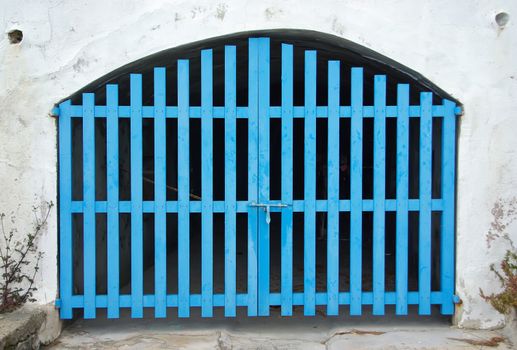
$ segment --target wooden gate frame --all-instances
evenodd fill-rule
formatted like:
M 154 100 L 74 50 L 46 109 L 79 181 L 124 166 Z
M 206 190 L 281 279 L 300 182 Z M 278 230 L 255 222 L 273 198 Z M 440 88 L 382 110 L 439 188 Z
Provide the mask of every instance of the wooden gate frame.
M 118 318 L 120 308 L 131 308 L 131 318 L 143 317 L 143 307 L 155 307 L 155 317 L 166 317 L 168 308 L 177 307 L 179 317 L 190 317 L 190 307 L 201 307 L 202 317 L 212 317 L 214 307 L 224 307 L 225 316 L 235 316 L 237 306 L 246 306 L 249 316 L 269 316 L 270 306 L 280 305 L 282 316 L 292 315 L 294 305 L 304 305 L 304 315 L 315 315 L 316 305 L 327 305 L 327 315 L 338 315 L 340 305 L 350 305 L 350 315 L 361 315 L 363 305 L 373 305 L 373 315 L 384 315 L 386 305 L 396 305 L 396 315 L 408 314 L 408 305 L 418 304 L 419 314 L 430 315 L 432 303 L 441 305 L 441 314 L 451 315 L 454 310 L 454 285 L 456 116 L 461 112 L 454 102 L 445 99 L 441 105 L 433 105 L 432 93 L 422 92 L 419 105 L 409 105 L 409 84 L 398 84 L 396 106 L 386 106 L 386 75 L 376 75 L 374 79 L 374 106 L 363 106 L 363 68 L 351 68 L 351 106 L 339 105 L 340 61 L 328 61 L 328 106 L 316 106 L 316 50 L 305 51 L 305 106 L 293 106 L 293 45 L 282 44 L 282 106 L 269 106 L 269 38 L 249 38 L 249 68 L 248 107 L 236 106 L 236 46 L 225 46 L 225 107 L 212 106 L 213 69 L 211 49 L 201 50 L 201 106 L 189 106 L 189 60 L 178 60 L 178 106 L 166 106 L 166 87 L 165 68 L 154 68 L 154 106 L 142 106 L 142 74 L 130 74 L 130 106 L 118 105 L 118 85 L 106 84 L 106 106 L 95 105 L 94 93 L 84 93 L 82 105 L 72 105 L 70 100 L 62 102 L 54 113 L 59 116 L 59 168 L 60 298 L 56 301 L 62 319 L 72 319 L 74 309 L 84 309 L 84 318 L 95 318 L 97 308 L 107 308 L 107 318 Z M 282 201 L 269 201 L 269 118 L 280 118 L 282 122 Z M 201 118 L 202 178 L 202 201 L 191 201 L 189 195 L 189 118 Z M 142 195 L 142 118 L 154 118 L 155 182 L 155 201 L 144 201 Z M 236 201 L 236 118 L 248 118 L 249 131 L 248 184 L 248 201 Z M 131 201 L 119 201 L 118 118 L 130 118 L 131 136 Z M 201 294 L 190 294 L 189 237 L 189 213 L 202 213 L 202 267 Z M 214 118 L 225 118 L 225 201 L 213 201 L 213 154 L 212 135 Z M 166 201 L 166 118 L 178 118 L 178 201 Z M 107 118 L 107 201 L 97 201 L 95 197 L 95 118 Z M 316 200 L 316 118 L 328 118 L 328 200 Z M 281 211 L 281 293 L 271 293 L 269 287 L 269 211 Z M 131 213 L 131 294 L 119 295 L 119 213 Z M 155 213 L 155 293 L 148 296 L 143 293 L 143 213 Z M 339 118 L 351 118 L 351 196 L 349 200 L 339 199 Z M 166 213 L 178 213 L 178 294 L 166 294 Z M 225 213 L 225 294 L 213 294 L 213 213 Z M 107 213 L 107 295 L 97 295 L 95 281 L 95 213 Z M 362 138 L 363 118 L 374 118 L 374 199 L 362 199 Z M 236 213 L 248 213 L 248 291 L 243 294 L 236 293 Z M 327 264 L 327 292 L 316 292 L 315 231 L 316 212 L 326 212 L 328 217 Z M 293 118 L 304 118 L 305 132 L 304 153 L 304 200 L 293 200 L 291 181 L 293 177 Z M 73 294 L 72 217 L 76 212 L 84 215 L 84 295 Z M 72 118 L 81 118 L 83 125 L 83 201 L 72 201 Z M 397 118 L 397 140 L 396 199 L 385 199 L 386 118 Z M 304 212 L 304 293 L 293 292 L 292 276 L 293 264 L 293 212 Z M 420 118 L 419 199 L 408 199 L 409 118 Z M 373 292 L 362 292 L 362 214 L 366 211 L 373 212 Z M 396 292 L 385 291 L 385 212 L 396 212 Z M 419 291 L 408 291 L 408 214 L 411 210 L 419 213 Z M 350 212 L 350 291 L 339 291 L 339 212 Z M 441 199 L 432 199 L 432 118 L 442 118 Z M 431 212 L 441 212 L 440 271 L 440 291 L 431 291 Z

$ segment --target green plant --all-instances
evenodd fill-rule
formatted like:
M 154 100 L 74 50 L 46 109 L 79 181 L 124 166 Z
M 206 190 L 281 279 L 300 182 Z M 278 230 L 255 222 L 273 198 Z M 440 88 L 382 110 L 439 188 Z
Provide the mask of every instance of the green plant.
M 503 314 L 508 314 L 512 309 L 517 308 L 517 252 L 513 252 L 509 250 L 506 253 L 504 258 L 500 265 L 501 272 L 496 269 L 493 264 L 490 266 L 491 270 L 496 274 L 502 285 L 503 289 L 500 293 L 488 295 L 485 295 L 480 288 L 480 296 L 487 301 L 498 311 Z
M 0 213 L 0 225 L 4 242 L 0 246 L 0 269 L 1 273 L 0 288 L 0 313 L 10 312 L 19 307 L 28 301 L 34 301 L 33 294 L 37 289 L 34 285 L 34 281 L 43 253 L 38 251 L 37 246 L 37 239 L 46 225 L 54 203 L 46 203 L 41 207 L 33 207 L 34 219 L 34 225 L 31 231 L 26 234 L 21 240 L 14 240 L 17 231 L 15 226 L 6 231 L 4 223 L 6 217 L 5 213 Z M 15 224 L 15 218 L 11 215 L 11 223 Z

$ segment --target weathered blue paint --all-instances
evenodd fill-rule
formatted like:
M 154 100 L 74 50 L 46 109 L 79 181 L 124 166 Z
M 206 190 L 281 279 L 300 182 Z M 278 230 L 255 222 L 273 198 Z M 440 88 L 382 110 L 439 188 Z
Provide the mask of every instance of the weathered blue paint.
M 385 200 L 386 144 L 386 77 L 382 75 L 376 75 L 374 79 L 374 184 L 373 240 L 373 292 L 374 296 L 373 311 L 374 315 L 384 315 L 385 269 Z
M 191 106 L 189 109 L 189 117 L 192 119 L 200 119 L 202 107 L 198 106 Z M 176 119 L 178 116 L 178 106 L 166 106 L 166 118 Z M 237 119 L 248 119 L 250 109 L 247 107 L 237 106 Z M 119 118 L 131 118 L 131 106 L 119 106 Z M 154 106 L 142 106 L 142 118 L 154 118 Z M 305 114 L 305 106 L 293 106 L 293 118 L 304 118 Z M 70 105 L 70 113 L 72 117 L 82 117 L 82 105 Z M 409 118 L 420 118 L 420 105 L 411 105 L 409 108 Z M 213 118 L 220 119 L 224 119 L 225 107 L 215 106 L 213 109 Z M 270 118 L 281 118 L 281 106 L 269 106 Z M 316 106 L 317 118 L 328 118 L 328 106 Z M 106 106 L 95 106 L 95 118 L 106 119 Z M 432 117 L 443 117 L 444 109 L 444 105 L 434 105 L 432 108 Z M 351 106 L 340 106 L 340 118 L 351 118 Z M 363 118 L 374 118 L 374 106 L 363 106 Z M 386 118 L 397 118 L 397 106 L 386 106 Z M 457 111 L 458 107 L 454 109 Z
M 338 315 L 339 311 L 339 187 L 340 165 L 340 144 L 339 140 L 340 136 L 339 106 L 340 86 L 340 61 L 329 61 L 328 66 L 328 141 L 328 165 L 327 175 L 328 180 L 327 189 L 328 196 L 327 233 L 327 289 L 328 293 L 327 308 L 327 315 Z
M 258 111 L 259 47 L 259 39 L 252 38 L 249 40 L 248 85 L 248 105 L 249 110 L 248 129 L 248 202 L 258 202 Z M 256 207 L 247 206 L 248 216 L 248 275 L 247 292 L 248 316 L 257 316 L 258 310 L 258 210 Z
M 131 117 L 130 121 L 131 135 L 130 143 L 131 163 L 131 265 L 131 298 L 132 306 L 131 315 L 134 319 L 143 317 L 143 202 L 142 161 L 143 163 L 142 152 L 143 143 L 142 138 L 142 76 L 139 74 L 131 74 L 130 79 L 130 95 Z
M 440 265 L 441 287 L 443 295 L 441 314 L 450 315 L 454 313 L 454 305 L 453 300 L 454 292 L 454 273 L 455 269 L 454 262 L 455 241 L 454 239 L 455 225 L 454 221 L 455 213 L 455 170 L 456 140 L 456 125 L 455 104 L 448 100 L 443 100 L 444 114 L 442 128 L 442 162 L 441 195 L 443 199 L 443 207 L 441 229 L 441 250 Z
M 107 268 L 108 300 L 108 307 L 107 314 L 108 318 L 119 318 L 119 261 L 119 159 L 118 150 L 119 146 L 118 91 L 118 86 L 110 84 L 106 86 L 107 114 L 106 132 L 107 144 L 107 154 L 106 158 L 107 164 L 107 240 L 107 256 L 108 264 Z
M 190 317 L 190 212 L 189 208 L 190 198 L 190 186 L 189 131 L 189 60 L 178 60 L 178 77 L 177 81 L 178 87 L 178 304 L 178 317 Z
M 282 145 L 282 161 L 281 167 L 282 181 L 281 185 L 282 191 L 282 203 L 291 205 L 281 211 L 281 312 L 282 316 L 288 316 L 292 315 L 293 299 L 292 301 L 293 287 L 293 213 L 292 207 L 293 197 L 293 87 L 293 45 L 282 44 L 282 49 Z
M 270 198 L 270 128 L 269 111 L 270 69 L 269 65 L 270 61 L 269 38 L 259 38 L 258 63 L 259 63 L 258 74 L 258 131 L 259 135 L 258 140 L 258 199 L 260 203 L 268 203 Z M 269 224 L 264 210 L 259 210 L 258 221 L 258 316 L 268 316 L 270 307 L 269 300 L 269 293 L 270 285 L 269 281 L 270 269 L 270 236 Z
M 420 205 L 419 218 L 419 299 L 419 314 L 428 316 L 431 312 L 430 304 L 431 280 L 431 211 L 432 167 L 432 93 L 421 93 L 420 141 L 419 188 Z
M 202 262 L 201 279 L 202 307 L 201 313 L 202 317 L 213 317 L 213 62 L 212 64 L 213 56 L 212 50 L 202 50 L 201 55 L 201 105 L 202 103 L 201 135 L 202 169 L 201 174 L 202 210 L 201 257 Z
M 84 308 L 84 299 L 82 295 L 72 295 L 71 302 L 73 308 Z M 441 305 L 444 298 L 440 291 L 431 292 L 431 305 Z M 177 294 L 169 294 L 167 297 L 167 307 L 178 308 L 178 301 Z M 416 291 L 408 292 L 408 305 L 418 305 L 419 293 Z M 350 305 L 350 292 L 339 292 L 339 301 L 340 305 Z M 99 308 L 107 308 L 107 295 L 96 295 L 96 306 Z M 120 307 L 127 308 L 131 306 L 131 296 L 128 294 L 120 295 Z M 303 306 L 304 293 L 296 292 L 293 295 L 293 306 Z M 363 305 L 373 305 L 373 292 L 362 292 L 362 297 Z M 190 298 L 190 307 L 201 307 L 201 294 L 192 294 Z M 396 292 L 385 292 L 385 299 L 386 305 L 395 305 L 396 301 Z M 214 294 L 214 307 L 224 307 L 224 294 Z M 281 305 L 281 293 L 270 293 L 271 305 Z M 327 293 L 320 292 L 316 294 L 317 305 L 326 305 Z M 237 306 L 247 306 L 247 294 L 237 294 Z M 154 307 L 154 295 L 144 295 L 144 307 Z M 56 307 L 61 307 L 61 300 L 56 300 Z M 457 296 L 453 296 L 453 300 L 458 300 Z
M 84 319 L 96 318 L 96 307 L 95 303 L 96 285 L 96 225 L 95 202 L 95 131 L 94 110 L 95 98 L 93 94 L 89 93 L 83 94 L 83 205 L 84 207 L 83 218 L 84 282 L 84 297 L 85 301 L 84 310 Z
M 226 46 L 225 49 L 225 158 L 225 317 L 236 317 L 236 175 L 237 171 L 236 164 L 236 61 L 236 46 Z
M 315 315 L 316 299 L 315 301 L 316 283 L 316 233 L 315 235 L 316 224 L 316 132 L 316 51 L 305 51 L 305 109 L 304 132 L 304 196 L 305 200 L 304 223 L 304 315 L 311 316 Z
M 165 68 L 154 68 L 154 75 L 154 175 L 154 193 L 155 203 L 154 228 L 155 276 L 155 318 L 161 318 L 166 317 L 167 262 L 166 221 L 166 127 L 165 117 L 166 97 L 166 76 Z
M 72 141 L 71 118 L 70 111 L 71 101 L 67 100 L 59 105 L 60 113 L 58 122 L 59 140 L 59 230 L 60 248 L 59 252 L 60 276 L 60 299 L 61 303 L 60 314 L 61 319 L 71 319 L 73 315 L 72 310 L 73 269 L 72 250 L 72 212 L 71 208 L 72 204 Z
M 350 179 L 351 183 L 350 238 L 350 293 L 351 297 L 350 310 L 350 315 L 361 315 L 362 307 L 361 293 L 362 287 L 362 218 L 363 214 L 362 201 L 363 145 L 363 68 L 352 68 L 351 77 L 351 106 L 352 110 L 351 123 L 351 162 Z
M 398 107 L 397 130 L 397 149 L 396 172 L 396 293 L 397 297 L 396 306 L 396 314 L 401 315 L 406 315 L 408 311 L 408 233 L 408 202 L 409 180 L 408 176 L 409 172 L 409 85 L 400 83 L 397 87 L 397 103 Z
M 237 59 L 235 46 L 225 46 L 224 81 L 225 106 L 213 107 L 213 75 L 212 50 L 201 50 L 201 106 L 189 106 L 189 60 L 178 60 L 178 106 L 166 106 L 166 73 L 164 68 L 154 68 L 154 106 L 142 106 L 142 76 L 134 73 L 130 78 L 130 106 L 119 106 L 117 85 L 106 85 L 106 106 L 95 106 L 93 94 L 84 94 L 82 105 L 72 105 L 68 100 L 59 105 L 60 265 L 60 298 L 57 302 L 62 319 L 71 319 L 73 307 L 84 309 L 84 318 L 95 318 L 97 308 L 107 308 L 109 318 L 119 318 L 120 308 L 131 308 L 132 318 L 143 317 L 143 308 L 154 308 L 155 317 L 166 317 L 168 308 L 178 308 L 178 317 L 189 317 L 191 307 L 200 307 L 202 317 L 212 317 L 214 307 L 224 307 L 224 316 L 235 317 L 238 307 L 247 307 L 248 316 L 269 315 L 271 306 L 280 306 L 282 316 L 292 315 L 294 306 L 304 306 L 304 315 L 315 315 L 317 306 L 327 306 L 327 315 L 339 315 L 339 305 L 350 305 L 350 315 L 361 315 L 363 305 L 372 305 L 373 314 L 384 315 L 386 305 L 395 305 L 396 314 L 407 314 L 409 305 L 419 305 L 419 314 L 429 314 L 433 305 L 441 305 L 441 314 L 452 314 L 454 309 L 454 204 L 456 117 L 457 108 L 453 102 L 444 100 L 442 105 L 433 106 L 431 93 L 422 93 L 420 105 L 409 105 L 409 85 L 398 85 L 396 106 L 386 106 L 386 77 L 381 75 L 374 77 L 374 105 L 363 105 L 363 69 L 351 69 L 351 106 L 340 106 L 340 61 L 328 61 L 328 106 L 316 106 L 316 51 L 305 51 L 304 106 L 293 106 L 293 45 L 283 44 L 281 62 L 281 106 L 270 106 L 270 44 L 268 38 L 254 38 L 249 41 L 248 70 L 248 106 L 237 106 Z M 224 118 L 225 141 L 225 198 L 216 202 L 213 198 L 213 118 Z M 106 118 L 107 200 L 95 200 L 95 118 Z M 130 118 L 131 200 L 119 200 L 119 118 Z M 72 240 L 72 214 L 82 214 L 84 218 L 84 295 L 73 295 Z M 143 201 L 142 118 L 152 118 L 154 123 L 154 199 Z M 167 138 L 166 118 L 177 118 L 178 128 L 178 156 L 178 200 L 167 200 L 166 166 Z M 131 213 L 131 293 L 120 295 L 119 217 L 121 213 Z M 72 201 L 72 118 L 83 118 L 83 199 Z M 281 200 L 270 200 L 270 118 L 281 118 Z M 340 169 L 340 118 L 351 119 L 351 167 L 351 199 L 339 199 Z M 246 118 L 248 122 L 248 199 L 237 201 L 237 118 Z M 224 245 L 224 293 L 213 293 L 213 213 L 224 213 L 225 219 Z M 245 213 L 248 217 L 248 259 L 247 292 L 237 293 L 236 213 Z M 327 199 L 316 199 L 316 118 L 327 118 Z M 143 213 L 154 213 L 154 293 L 143 295 Z M 178 294 L 167 294 L 167 213 L 178 213 Z M 103 295 L 96 294 L 96 215 L 107 212 L 107 292 Z M 419 198 L 408 199 L 409 139 L 409 118 L 420 118 Z M 281 212 L 281 291 L 270 292 L 270 212 Z M 293 131 L 294 118 L 304 118 L 304 199 L 293 199 L 293 156 L 294 152 Z M 201 289 L 198 294 L 190 291 L 190 213 L 201 213 Z M 385 212 L 396 212 L 396 291 L 385 291 Z M 419 212 L 419 290 L 408 292 L 408 212 Z M 362 190 L 363 164 L 363 118 L 373 118 L 374 199 L 364 199 Z M 304 292 L 293 292 L 293 215 L 304 212 Z M 386 118 L 397 118 L 396 199 L 386 199 Z M 326 291 L 316 291 L 316 213 L 327 213 L 327 248 Z M 362 283 L 363 212 L 373 212 L 373 290 L 365 293 Z M 350 290 L 339 291 L 340 232 L 339 214 L 350 211 Z M 441 180 L 441 198 L 431 199 L 432 166 L 432 124 L 434 118 L 443 118 L 442 143 Z M 431 291 L 431 212 L 441 212 L 440 269 L 441 291 Z M 190 191 L 190 142 L 201 142 L 201 200 L 193 200 Z M 190 140 L 189 123 L 192 118 L 201 118 L 201 140 Z
M 339 199 L 339 212 L 350 212 L 351 208 L 351 200 Z M 385 210 L 388 212 L 395 212 L 397 207 L 397 200 L 393 199 L 385 199 Z M 239 200 L 237 203 L 237 213 L 247 213 L 250 202 L 246 200 Z M 444 206 L 442 199 L 432 199 L 431 204 L 432 211 L 442 212 Z M 304 212 L 305 200 L 293 200 L 292 205 L 293 212 Z M 83 201 L 71 201 L 71 213 L 83 213 Z M 131 213 L 131 201 L 119 201 L 119 213 Z M 419 199 L 409 199 L 407 202 L 408 212 L 419 211 Z M 167 213 L 178 213 L 178 201 L 166 201 L 166 207 Z M 372 199 L 363 199 L 362 204 L 363 212 L 373 212 L 374 206 Z M 201 201 L 190 201 L 190 213 L 201 213 L 202 209 Z M 154 213 L 154 201 L 143 201 L 142 211 L 145 213 Z M 327 200 L 319 199 L 316 202 L 316 212 L 327 212 Z M 96 201 L 95 206 L 97 213 L 107 213 L 107 201 Z M 213 213 L 224 213 L 224 201 L 213 201 Z M 281 201 L 270 201 L 270 210 L 273 212 L 279 212 L 283 206 L 279 207 Z

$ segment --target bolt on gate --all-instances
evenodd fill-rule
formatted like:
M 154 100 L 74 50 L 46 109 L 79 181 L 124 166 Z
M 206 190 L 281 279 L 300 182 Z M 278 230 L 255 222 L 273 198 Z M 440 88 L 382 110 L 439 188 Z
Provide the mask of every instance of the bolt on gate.
M 456 117 L 461 108 L 446 98 L 439 104 L 433 104 L 433 93 L 421 91 L 418 105 L 410 104 L 410 85 L 397 84 L 395 105 L 387 105 L 386 75 L 375 75 L 373 79 L 373 105 L 363 104 L 363 67 L 349 69 L 349 80 L 342 82 L 340 61 L 329 60 L 327 66 L 327 105 L 317 105 L 317 51 L 304 51 L 303 105 L 294 105 L 293 45 L 281 45 L 281 105 L 270 104 L 270 42 L 268 38 L 250 38 L 248 43 L 247 105 L 236 105 L 237 56 L 235 46 L 224 46 L 224 106 L 213 105 L 213 50 L 201 50 L 200 105 L 190 106 L 189 59 L 177 60 L 177 106 L 166 105 L 167 71 L 162 67 L 154 68 L 153 106 L 144 105 L 142 99 L 142 74 L 130 74 L 130 105 L 119 105 L 119 90 L 116 84 L 106 84 L 106 105 L 96 105 L 94 93 L 84 93 L 81 106 L 66 100 L 59 105 L 59 170 L 60 296 L 57 302 L 62 319 L 72 318 L 74 309 L 83 309 L 85 318 L 96 318 L 98 308 L 107 308 L 108 318 L 119 318 L 121 308 L 130 308 L 132 318 L 143 317 L 144 308 L 154 308 L 154 317 L 166 317 L 168 308 L 176 308 L 179 317 L 190 317 L 191 308 L 200 308 L 202 317 L 212 317 L 215 307 L 224 308 L 224 316 L 236 316 L 238 306 L 246 308 L 249 316 L 268 316 L 272 307 L 279 307 L 281 315 L 292 316 L 294 307 L 303 306 L 304 316 L 316 315 L 316 306 L 325 306 L 327 315 L 339 315 L 341 306 L 347 305 L 350 315 L 362 315 L 364 305 L 371 306 L 374 315 L 384 315 L 386 305 L 394 305 L 396 314 L 407 315 L 409 305 L 417 305 L 419 314 L 430 315 L 432 305 L 440 305 L 442 315 L 454 312 L 455 172 Z M 214 126 L 221 119 L 224 125 L 224 200 L 214 199 Z M 153 215 L 154 244 L 152 251 L 154 285 L 151 293 L 144 293 L 144 215 Z M 130 199 L 121 199 L 120 120 L 129 120 Z M 124 292 L 121 283 L 121 214 L 130 217 L 130 289 Z M 106 225 L 106 293 L 98 293 L 96 272 L 99 259 L 97 217 L 104 213 Z M 192 214 L 200 215 L 200 255 L 199 292 L 192 292 Z M 247 138 L 246 199 L 237 197 L 239 137 Z M 143 123 L 152 119 L 153 181 L 144 175 L 143 152 L 145 141 Z M 238 215 L 245 216 L 246 260 L 244 278 L 237 276 Z M 214 281 L 214 241 L 224 242 L 224 289 L 217 293 Z M 278 290 L 271 289 L 271 238 L 278 231 L 280 256 Z M 194 142 L 200 149 L 200 196 L 192 194 L 191 147 Z M 99 174 L 96 146 L 99 136 L 95 122 L 105 119 L 105 173 Z M 82 229 L 82 292 L 74 289 L 74 274 L 78 273 L 74 260 L 74 242 L 81 238 L 76 231 Z M 437 271 L 438 290 L 432 289 L 433 216 L 439 214 Z M 167 261 L 171 226 L 176 226 L 177 252 L 173 259 L 175 292 L 170 293 L 171 274 Z M 280 158 L 280 199 L 271 199 L 272 153 Z M 416 237 L 418 258 L 416 289 L 410 289 L 408 279 L 411 262 L 410 237 Z M 410 153 L 417 152 L 417 198 L 410 197 Z M 373 188 L 370 199 L 363 194 L 366 156 L 372 159 L 371 173 Z M 101 201 L 96 194 L 97 176 L 105 176 L 107 197 Z M 74 144 L 80 144 L 82 174 L 75 172 L 73 150 Z M 318 269 L 317 246 L 323 236 L 325 270 Z M 214 235 L 214 216 L 223 214 L 224 234 Z M 371 119 L 372 145 L 365 149 L 365 122 Z M 273 120 L 278 120 L 279 148 L 272 149 Z M 350 105 L 341 105 L 340 100 L 345 84 L 350 84 Z M 82 181 L 81 199 L 73 198 L 74 175 Z M 200 119 L 200 138 L 191 138 L 191 120 Z M 365 242 L 365 213 L 371 216 L 371 242 Z M 410 143 L 411 121 L 417 121 L 416 148 Z M 394 179 L 395 197 L 387 197 L 387 175 Z M 146 180 L 152 187 L 153 199 L 144 198 L 143 184 Z M 167 120 L 176 120 L 177 132 L 173 139 L 168 131 Z M 393 147 L 388 147 L 387 122 L 394 130 Z M 303 183 L 301 199 L 294 195 L 293 182 Z M 238 120 L 247 122 L 247 135 L 239 136 Z M 304 273 L 297 286 L 293 274 L 300 264 Z M 387 216 L 393 214 L 393 234 L 387 235 Z M 372 263 L 367 290 L 363 268 Z M 300 259 L 294 259 L 295 240 L 300 240 Z M 349 183 L 349 195 L 343 196 L 342 185 L 344 177 Z M 296 171 L 296 153 L 303 157 L 301 171 Z M 175 172 L 176 186 L 169 186 L 169 171 Z M 72 133 L 74 121 L 82 126 L 82 134 Z M 317 196 L 317 189 L 322 178 L 325 196 Z M 439 163 L 433 165 L 434 148 L 440 151 Z M 325 120 L 324 132 L 318 131 L 317 120 Z M 172 200 L 166 194 L 172 188 L 178 196 Z M 318 142 L 324 144 L 325 155 L 320 157 Z M 172 151 L 175 155 L 172 171 L 168 157 Z M 324 280 L 324 291 L 317 287 L 317 278 Z M 393 271 L 387 268 L 387 258 L 394 260 Z M 413 212 L 419 216 L 412 227 L 410 217 Z M 176 223 L 166 219 L 170 213 L 177 216 Z M 392 277 L 394 285 L 388 290 L 386 280 Z M 245 291 L 238 291 L 238 283 L 246 283 Z M 439 196 L 434 196 L 432 187 L 437 184 Z M 73 221 L 73 215 L 82 215 L 82 221 Z M 392 244 L 396 248 L 388 255 L 387 246 Z M 435 120 L 440 120 L 440 128 L 432 127 Z M 297 133 L 302 135 L 301 142 L 295 142 Z M 394 166 L 386 166 L 390 158 Z

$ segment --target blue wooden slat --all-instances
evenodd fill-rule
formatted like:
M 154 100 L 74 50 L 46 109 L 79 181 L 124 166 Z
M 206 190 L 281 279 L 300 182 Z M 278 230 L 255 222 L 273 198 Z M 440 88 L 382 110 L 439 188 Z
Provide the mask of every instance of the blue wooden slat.
M 442 213 L 441 236 L 441 261 L 440 265 L 441 287 L 443 295 L 443 303 L 441 309 L 441 314 L 450 315 L 454 313 L 454 306 L 453 302 L 454 290 L 454 234 L 455 230 L 454 226 L 455 184 L 456 126 L 455 105 L 452 101 L 444 100 L 444 115 L 442 127 L 442 173 L 441 190 L 444 208 Z
M 304 149 L 305 153 L 304 160 L 304 198 L 305 202 L 304 225 L 304 315 L 315 315 L 316 270 L 315 227 L 315 218 L 316 210 L 315 206 L 316 194 L 316 87 L 317 83 L 316 78 L 316 51 L 305 51 L 305 122 Z
M 179 301 L 178 314 L 179 317 L 190 317 L 190 311 L 189 298 L 190 292 L 190 216 L 189 212 L 190 184 L 189 175 L 190 171 L 189 150 L 189 60 L 178 60 L 178 78 L 177 82 L 178 86 L 178 303 Z
M 430 314 L 431 272 L 431 217 L 432 161 L 432 93 L 421 93 L 420 143 L 420 160 L 419 169 L 420 173 L 419 190 L 420 205 L 419 218 L 419 314 L 424 315 Z
M 408 216 L 408 185 L 409 145 L 409 85 L 405 84 L 399 84 L 397 94 L 398 115 L 397 122 L 397 144 L 396 175 L 396 258 L 396 314 L 401 315 L 406 315 L 408 311 Z
M 281 185 L 282 193 L 282 203 L 292 205 L 293 199 L 293 90 L 293 45 L 282 44 L 282 133 L 282 154 L 281 167 L 282 181 Z M 293 271 L 293 208 L 290 206 L 281 210 L 281 312 L 282 316 L 292 316 Z
M 268 203 L 270 195 L 270 153 L 269 149 L 270 141 L 269 100 L 270 76 L 270 57 L 269 38 L 259 38 L 259 57 L 258 84 L 259 88 L 258 101 L 258 122 L 259 132 L 258 155 L 258 199 L 260 203 Z M 266 213 L 260 209 L 258 217 L 258 260 L 259 264 L 258 271 L 258 315 L 265 316 L 269 315 L 269 298 L 270 250 L 269 225 L 266 221 Z
M 84 226 L 83 230 L 84 268 L 84 293 L 85 297 L 84 314 L 85 319 L 96 318 L 96 312 L 95 298 L 96 290 L 96 225 L 95 202 L 95 129 L 94 110 L 95 99 L 94 94 L 86 93 L 83 96 L 83 195 L 84 215 L 83 222 Z
M 107 213 L 107 260 L 108 307 L 107 314 L 108 318 L 119 318 L 119 154 L 118 149 L 119 145 L 118 108 L 118 85 L 108 84 L 106 93 L 107 107 L 107 190 L 107 200 L 108 204 Z
M 248 199 L 249 203 L 258 202 L 258 39 L 249 38 L 249 61 L 248 65 L 249 69 L 248 96 L 249 113 L 248 128 Z M 257 264 L 258 250 L 257 239 L 258 213 L 258 209 L 250 206 L 248 208 L 248 283 L 247 287 L 248 301 L 248 316 L 257 316 L 258 301 L 257 294 L 258 285 L 257 281 L 258 277 L 258 268 Z
M 60 315 L 61 319 L 71 319 L 73 315 L 71 302 L 72 296 L 73 275 L 72 244 L 72 216 L 71 212 L 72 190 L 72 136 L 70 110 L 71 102 L 69 99 L 60 104 L 60 114 L 58 119 L 59 129 L 59 211 L 60 265 L 60 296 L 61 302 Z
M 203 50 L 201 54 L 201 77 L 202 81 L 201 92 L 202 113 L 201 128 L 202 138 L 201 136 L 202 168 L 202 214 L 202 254 L 201 258 L 202 262 L 202 281 L 201 285 L 202 301 L 202 308 L 201 313 L 202 317 L 213 317 L 213 118 L 213 76 L 212 59 L 213 55 L 212 50 Z
M 350 315 L 361 315 L 362 309 L 361 305 L 362 275 L 362 176 L 363 158 L 362 154 L 363 142 L 363 68 L 352 68 L 351 75 L 351 106 L 352 110 L 351 121 L 351 172 L 350 176 L 351 182 L 350 241 L 350 292 L 351 296 Z
M 155 318 L 165 318 L 167 311 L 166 305 L 167 279 L 167 253 L 166 230 L 166 127 L 165 115 L 166 95 L 166 75 L 165 68 L 154 68 L 154 186 L 155 203 L 154 226 L 155 235 L 154 242 L 155 264 L 154 268 L 155 276 Z
M 236 317 L 236 169 L 236 63 L 236 46 L 226 46 L 225 49 L 225 158 L 225 317 Z
M 374 201 L 373 224 L 373 293 L 374 297 L 373 304 L 373 315 L 383 315 L 385 302 L 384 298 L 385 282 L 385 177 L 386 167 L 385 163 L 386 141 L 386 76 L 380 75 L 374 77 L 374 103 L 375 107 L 374 112 Z
M 339 188 L 340 156 L 339 151 L 340 145 L 339 141 L 340 133 L 339 109 L 340 87 L 340 61 L 329 61 L 328 66 L 328 111 L 329 115 L 328 124 L 328 186 L 327 191 L 328 195 L 327 234 L 327 289 L 328 293 L 327 306 L 327 315 L 338 315 L 339 311 L 339 302 L 338 298 L 339 292 Z
M 139 318 L 143 317 L 143 233 L 142 186 L 143 186 L 142 177 L 142 78 L 141 74 L 130 74 L 130 94 L 131 116 L 130 124 L 131 132 L 131 142 L 130 146 L 131 158 L 131 259 L 131 299 L 132 305 L 131 318 Z

